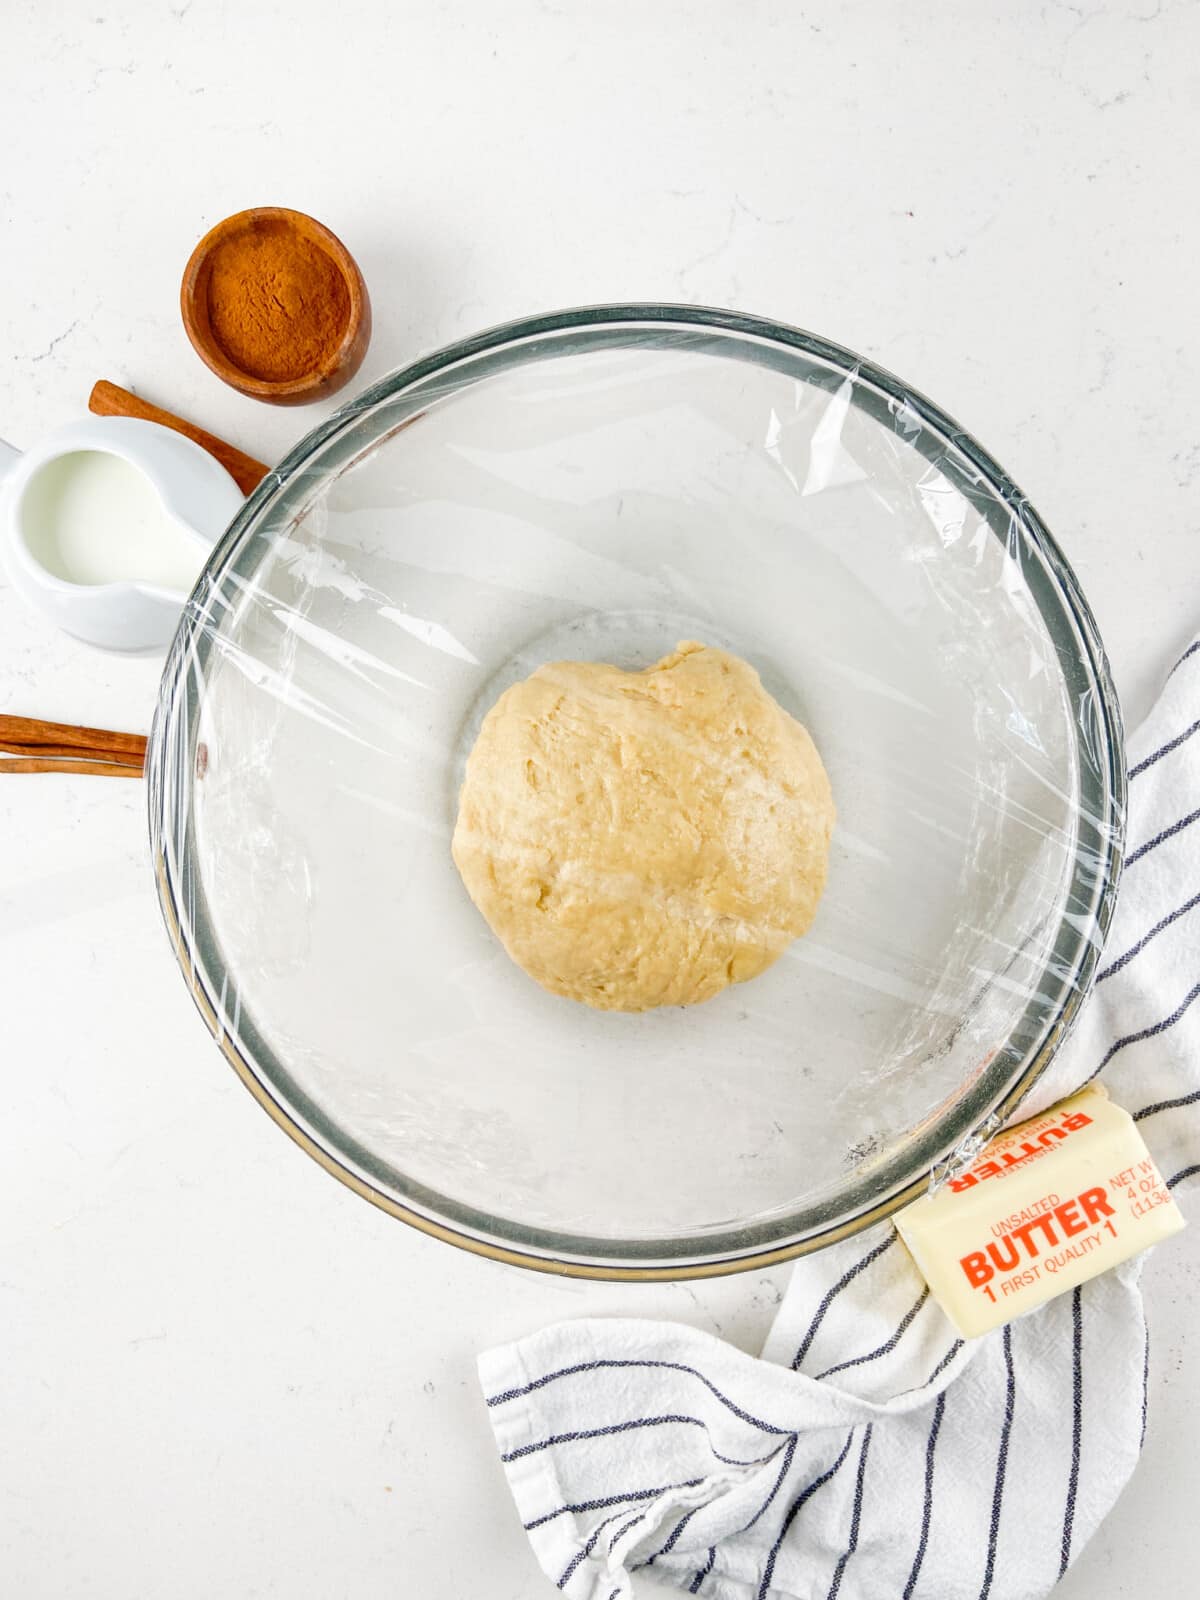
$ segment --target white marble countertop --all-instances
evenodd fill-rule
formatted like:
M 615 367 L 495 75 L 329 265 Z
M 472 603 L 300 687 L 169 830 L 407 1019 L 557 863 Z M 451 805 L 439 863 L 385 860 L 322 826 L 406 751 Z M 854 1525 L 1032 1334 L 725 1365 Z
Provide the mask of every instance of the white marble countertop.
M 51 5 L 8 0 L 0 56 L 0 433 L 19 445 L 80 414 L 96 377 L 127 383 L 270 460 L 324 413 L 268 409 L 224 389 L 189 350 L 177 313 L 178 277 L 197 236 L 221 216 L 250 204 L 291 204 L 323 218 L 350 243 L 372 288 L 377 327 L 363 381 L 456 336 L 531 310 L 610 299 L 684 299 L 751 309 L 806 326 L 871 355 L 934 397 L 998 455 L 1059 535 L 1096 610 L 1131 720 L 1200 621 L 1200 349 L 1195 336 L 1200 213 L 1189 191 L 1200 143 L 1200 10 L 1183 0 L 978 7 L 843 0 L 451 3 L 176 0 Z M 178 976 L 151 891 L 140 784 L 52 778 L 5 782 L 0 797 L 0 1439 L 0 1591 L 32 1600 L 248 1600 L 251 1596 L 530 1600 L 550 1590 L 525 1546 L 489 1443 L 472 1373 L 475 1349 L 569 1315 L 618 1312 L 674 1317 L 758 1345 L 785 1273 L 686 1287 L 581 1286 L 498 1268 L 411 1233 L 332 1182 L 269 1123 L 220 1060 Z M 1200 1392 L 1200 1229 L 1151 1262 L 1153 1401 L 1144 1462 L 1115 1512 L 1059 1592 L 1123 1600 L 1170 1588 L 1193 1558 Z M 119 727 L 148 726 L 159 665 L 101 656 L 52 633 L 0 587 L 0 708 Z

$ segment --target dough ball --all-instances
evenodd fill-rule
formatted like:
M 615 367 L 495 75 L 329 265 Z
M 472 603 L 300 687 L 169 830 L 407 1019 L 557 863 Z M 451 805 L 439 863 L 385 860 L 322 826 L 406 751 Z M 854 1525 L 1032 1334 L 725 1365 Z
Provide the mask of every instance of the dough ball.
M 812 923 L 825 882 L 834 810 L 828 779 L 810 735 L 768 695 L 753 667 L 727 652 L 686 641 L 657 664 L 638 673 L 596 663 L 552 662 L 506 691 L 487 714 L 467 763 L 451 851 L 469 894 L 511 957 L 544 988 L 594 1007 L 628 1012 L 701 1002 L 764 971 Z

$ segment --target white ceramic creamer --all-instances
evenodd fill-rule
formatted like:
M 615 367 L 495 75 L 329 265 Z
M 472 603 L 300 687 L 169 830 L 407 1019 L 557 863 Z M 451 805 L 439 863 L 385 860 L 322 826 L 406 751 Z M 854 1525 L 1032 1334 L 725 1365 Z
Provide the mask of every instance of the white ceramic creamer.
M 194 442 L 154 423 L 126 418 L 93 418 L 63 428 L 23 455 L 0 443 L 0 547 L 13 587 L 32 605 L 69 634 L 104 649 L 136 653 L 164 647 L 172 637 L 181 610 L 215 543 L 243 502 L 242 493 L 224 468 Z

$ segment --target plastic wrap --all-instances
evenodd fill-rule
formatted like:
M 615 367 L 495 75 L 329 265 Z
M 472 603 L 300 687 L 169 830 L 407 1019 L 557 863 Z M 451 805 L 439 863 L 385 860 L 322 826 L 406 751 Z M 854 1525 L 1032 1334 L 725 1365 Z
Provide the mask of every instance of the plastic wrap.
M 390 1210 L 475 1248 L 562 1270 L 681 1273 L 753 1264 L 837 1237 L 906 1197 L 984 1123 L 1014 1106 L 1066 1030 L 1094 972 L 1120 869 L 1124 783 L 1120 717 L 1095 629 L 1070 571 L 1031 508 L 990 459 L 926 401 L 848 353 L 808 336 L 728 313 L 641 307 L 567 313 L 488 333 L 383 381 L 306 439 L 253 495 L 212 558 L 168 659 L 149 758 L 151 827 L 163 906 L 191 987 L 232 1062 L 279 1121 L 340 1176 Z M 762 975 L 700 1006 L 633 1014 L 599 1012 L 544 992 L 514 965 L 468 897 L 449 852 L 464 762 L 484 715 L 505 687 L 552 659 L 647 666 L 685 638 L 735 651 L 815 737 L 839 810 L 828 883 L 814 927 Z

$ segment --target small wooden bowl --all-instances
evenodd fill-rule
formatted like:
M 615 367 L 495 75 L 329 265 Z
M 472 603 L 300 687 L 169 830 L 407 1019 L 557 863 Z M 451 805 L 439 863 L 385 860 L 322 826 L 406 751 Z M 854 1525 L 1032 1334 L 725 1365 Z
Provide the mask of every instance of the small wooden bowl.
M 371 311 L 366 285 L 355 261 L 341 241 L 328 229 L 308 215 L 287 208 L 267 207 L 245 210 L 218 223 L 198 243 L 183 274 L 180 301 L 185 330 L 198 355 L 217 376 L 242 394 L 279 405 L 307 404 L 335 393 L 353 377 L 363 361 L 371 335 Z M 348 293 L 348 313 L 340 341 L 311 367 L 280 377 L 265 377 L 239 364 L 213 330 L 209 294 L 214 262 L 218 252 L 240 236 L 277 234 L 290 233 L 301 247 L 321 252 L 339 273 Z

